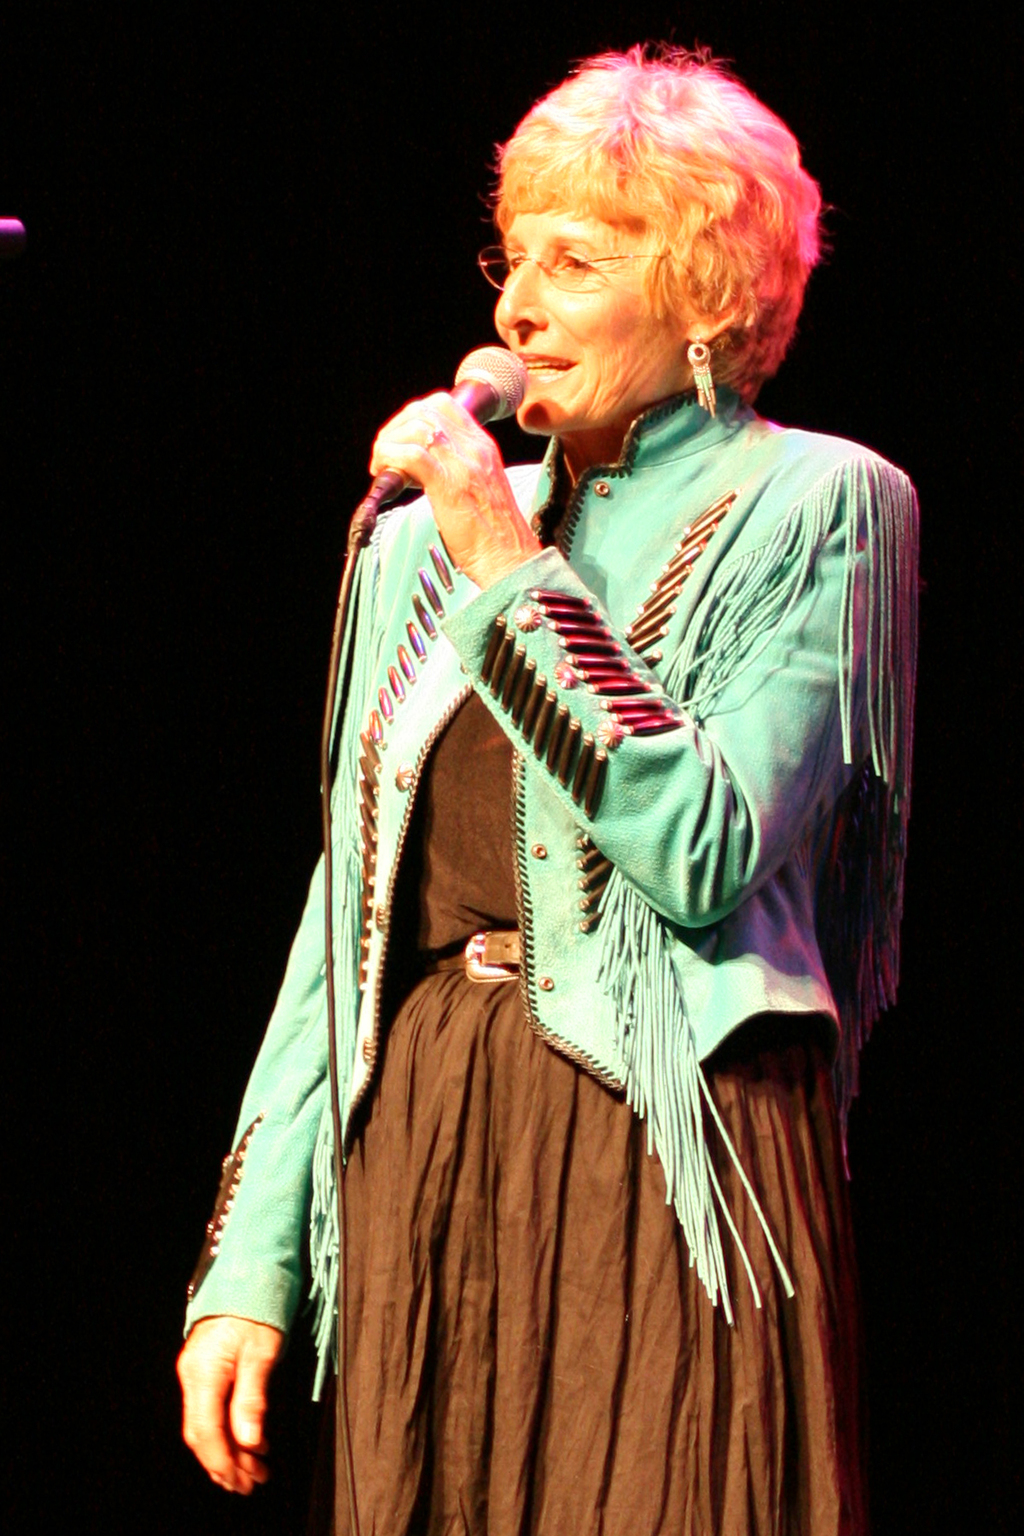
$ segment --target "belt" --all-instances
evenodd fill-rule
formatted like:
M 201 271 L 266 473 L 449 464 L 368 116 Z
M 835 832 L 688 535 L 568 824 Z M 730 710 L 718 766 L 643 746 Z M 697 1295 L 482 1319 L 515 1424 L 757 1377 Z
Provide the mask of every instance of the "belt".
M 520 965 L 520 936 L 517 929 L 478 932 L 471 937 L 462 950 L 450 955 L 424 956 L 424 972 L 429 973 L 462 969 L 469 980 L 482 983 L 500 981 L 517 977 Z

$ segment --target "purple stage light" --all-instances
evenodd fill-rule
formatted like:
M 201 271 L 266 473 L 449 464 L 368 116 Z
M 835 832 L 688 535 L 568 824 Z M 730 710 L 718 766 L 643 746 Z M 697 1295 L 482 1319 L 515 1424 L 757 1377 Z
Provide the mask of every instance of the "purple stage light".
M 25 247 L 26 234 L 24 226 L 18 219 L 12 218 L 0 217 L 0 259 L 19 256 Z

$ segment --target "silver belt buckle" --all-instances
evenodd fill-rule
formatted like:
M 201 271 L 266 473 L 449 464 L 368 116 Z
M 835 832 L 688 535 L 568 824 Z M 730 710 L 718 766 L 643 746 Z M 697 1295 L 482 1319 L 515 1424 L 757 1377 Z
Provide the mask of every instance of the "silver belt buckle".
M 488 962 L 484 959 L 490 935 L 486 932 L 479 932 L 471 937 L 465 948 L 465 973 L 471 981 L 484 983 L 504 980 L 518 976 L 518 965 Z

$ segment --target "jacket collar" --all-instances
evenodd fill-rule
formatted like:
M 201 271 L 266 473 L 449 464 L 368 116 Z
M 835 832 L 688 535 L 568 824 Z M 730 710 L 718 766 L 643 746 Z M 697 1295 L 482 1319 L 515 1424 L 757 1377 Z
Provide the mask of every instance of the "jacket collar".
M 619 458 L 613 464 L 591 466 L 579 479 L 576 492 L 595 480 L 626 476 L 678 460 L 724 443 L 752 418 L 753 413 L 731 389 L 722 388 L 718 390 L 717 413 L 713 418 L 697 403 L 694 394 L 681 394 L 651 406 L 635 418 L 627 432 Z M 563 471 L 561 450 L 557 438 L 552 438 L 547 449 L 534 497 L 532 512 L 540 512 L 551 502 L 560 484 Z

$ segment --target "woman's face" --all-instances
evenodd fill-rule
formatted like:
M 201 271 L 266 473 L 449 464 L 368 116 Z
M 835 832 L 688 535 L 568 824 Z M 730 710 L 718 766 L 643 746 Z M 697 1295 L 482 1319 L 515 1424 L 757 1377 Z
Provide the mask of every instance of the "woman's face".
M 528 388 L 517 418 L 524 431 L 558 436 L 574 479 L 591 464 L 615 462 L 628 427 L 641 410 L 685 388 L 691 380 L 685 354 L 689 316 L 677 314 L 659 319 L 652 313 L 643 288 L 650 261 L 600 261 L 580 291 L 561 289 L 538 262 L 555 269 L 562 263 L 652 252 L 655 238 L 595 219 L 556 212 L 517 214 L 504 240 L 506 251 L 529 257 L 510 275 L 494 314 L 499 335 L 527 367 Z

